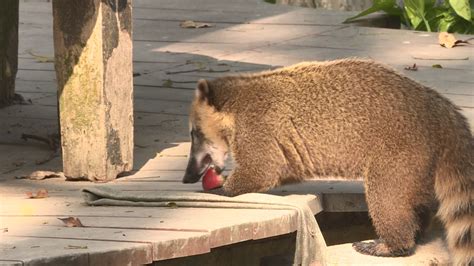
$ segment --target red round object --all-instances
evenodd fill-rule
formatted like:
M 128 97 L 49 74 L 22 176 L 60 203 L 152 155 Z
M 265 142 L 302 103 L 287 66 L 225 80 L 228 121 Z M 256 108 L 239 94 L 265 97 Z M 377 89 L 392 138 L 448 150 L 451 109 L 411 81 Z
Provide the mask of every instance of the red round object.
M 224 180 L 223 176 L 218 174 L 217 173 L 213 167 L 209 167 L 206 172 L 202 180 L 202 185 L 204 190 L 210 190 L 222 187 Z

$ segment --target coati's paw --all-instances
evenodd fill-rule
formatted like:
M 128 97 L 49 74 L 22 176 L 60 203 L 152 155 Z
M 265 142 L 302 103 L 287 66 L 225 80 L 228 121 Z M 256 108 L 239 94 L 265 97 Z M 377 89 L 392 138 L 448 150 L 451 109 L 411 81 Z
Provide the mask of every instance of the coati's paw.
M 374 240 L 376 241 L 364 242 L 356 242 L 352 244 L 353 248 L 358 252 L 367 255 L 377 256 L 384 257 L 391 257 L 408 256 L 412 254 L 413 253 L 413 249 L 405 250 L 407 249 L 392 250 L 381 240 Z

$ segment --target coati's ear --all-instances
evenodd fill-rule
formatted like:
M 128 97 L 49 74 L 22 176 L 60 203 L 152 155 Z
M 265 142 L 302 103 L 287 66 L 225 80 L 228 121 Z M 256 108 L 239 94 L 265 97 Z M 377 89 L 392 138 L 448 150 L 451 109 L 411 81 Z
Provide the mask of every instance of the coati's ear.
M 198 82 L 196 90 L 196 98 L 202 101 L 208 101 L 210 92 L 209 84 L 208 84 L 207 80 L 203 79 L 200 79 Z

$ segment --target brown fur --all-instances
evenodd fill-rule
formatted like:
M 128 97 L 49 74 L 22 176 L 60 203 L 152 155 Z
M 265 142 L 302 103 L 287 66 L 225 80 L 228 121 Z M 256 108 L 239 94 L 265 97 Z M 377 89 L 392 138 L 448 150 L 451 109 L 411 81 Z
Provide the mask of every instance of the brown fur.
M 199 87 L 207 89 L 194 100 L 191 113 L 191 123 L 199 126 L 204 134 L 210 141 L 228 145 L 237 166 L 224 184 L 224 190 L 232 196 L 249 192 L 262 192 L 284 183 L 301 181 L 308 178 L 336 175 L 350 179 L 363 176 L 365 180 L 366 196 L 370 215 L 380 239 L 373 243 L 354 243 L 355 249 L 363 253 L 380 256 L 394 256 L 407 255 L 413 252 L 416 234 L 424 229 L 429 212 L 435 208 L 439 199 L 439 214 L 447 229 L 448 243 L 455 265 L 464 265 L 472 261 L 474 245 L 473 229 L 473 193 L 474 173 L 473 154 L 474 142 L 465 118 L 459 113 L 457 108 L 437 92 L 372 61 L 351 59 L 326 62 L 309 62 L 257 74 L 218 78 L 212 81 L 200 81 Z

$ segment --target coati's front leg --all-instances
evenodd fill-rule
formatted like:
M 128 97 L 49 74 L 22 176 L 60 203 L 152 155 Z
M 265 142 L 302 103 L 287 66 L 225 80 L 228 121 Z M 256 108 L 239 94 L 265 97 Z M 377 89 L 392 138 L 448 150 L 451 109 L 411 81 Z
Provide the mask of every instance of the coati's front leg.
M 269 190 L 279 184 L 279 176 L 274 170 L 270 169 L 265 169 L 265 167 L 259 167 L 256 165 L 238 165 L 229 176 L 226 180 L 223 186 L 224 191 L 227 195 L 234 196 L 247 193 L 258 192 L 264 192 Z
M 280 184 L 280 180 L 283 158 L 280 158 L 281 154 L 278 150 L 278 144 L 263 130 L 250 130 L 258 127 L 258 125 L 252 125 L 241 128 L 241 133 L 235 139 L 235 143 L 231 149 L 236 165 L 233 171 L 226 180 L 223 185 L 224 192 L 228 195 L 234 196 L 246 193 L 259 192 L 267 191 Z

